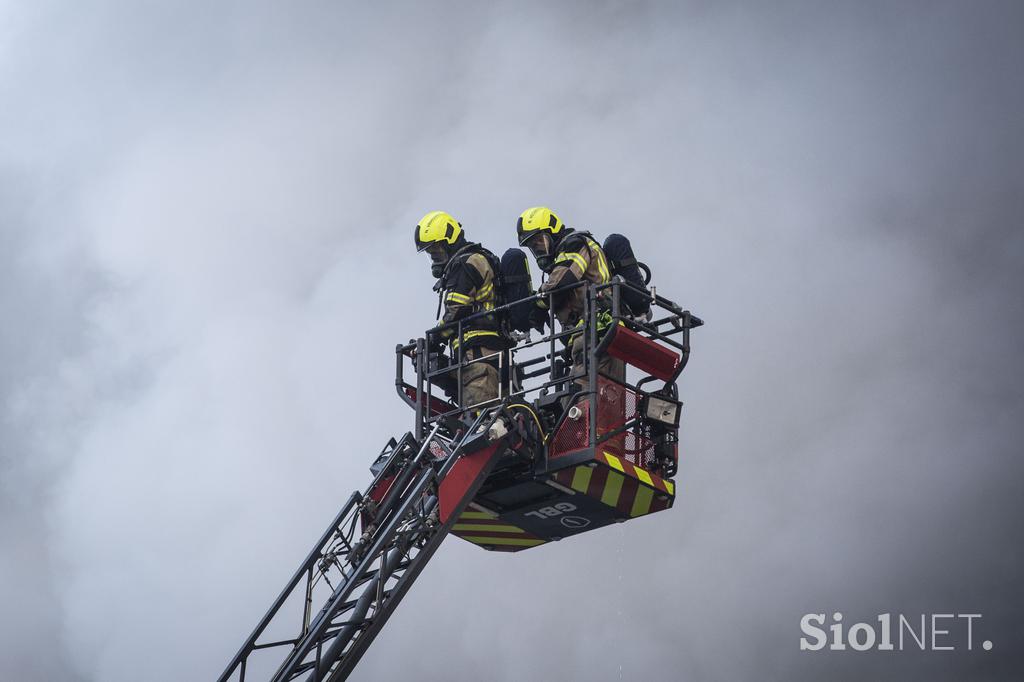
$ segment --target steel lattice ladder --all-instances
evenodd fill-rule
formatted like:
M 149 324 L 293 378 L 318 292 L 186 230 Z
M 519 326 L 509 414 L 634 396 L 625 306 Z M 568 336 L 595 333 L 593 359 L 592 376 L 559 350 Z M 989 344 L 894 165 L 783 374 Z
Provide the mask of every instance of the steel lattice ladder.
M 366 491 L 353 493 L 218 680 L 222 682 L 252 680 L 331 682 L 346 679 L 501 456 L 508 452 L 503 438 L 493 440 L 491 427 L 504 412 L 500 406 L 480 413 L 473 424 L 449 438 L 450 427 L 438 422 L 422 442 L 408 432 L 398 441 L 391 439 L 373 466 L 377 476 Z M 387 488 L 380 500 L 371 493 Z

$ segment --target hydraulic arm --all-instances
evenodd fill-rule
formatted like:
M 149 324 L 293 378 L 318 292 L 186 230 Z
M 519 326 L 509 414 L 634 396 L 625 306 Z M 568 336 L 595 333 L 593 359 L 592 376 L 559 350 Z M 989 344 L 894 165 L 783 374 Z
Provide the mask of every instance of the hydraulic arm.
M 376 478 L 364 493 L 354 492 L 220 677 L 219 682 L 253 680 L 329 682 L 345 680 L 506 449 L 504 439 L 492 439 L 491 427 L 504 410 L 497 407 L 481 412 L 472 426 L 458 430 L 452 437 L 439 422 L 421 442 L 410 432 L 396 442 L 393 438 L 375 462 Z

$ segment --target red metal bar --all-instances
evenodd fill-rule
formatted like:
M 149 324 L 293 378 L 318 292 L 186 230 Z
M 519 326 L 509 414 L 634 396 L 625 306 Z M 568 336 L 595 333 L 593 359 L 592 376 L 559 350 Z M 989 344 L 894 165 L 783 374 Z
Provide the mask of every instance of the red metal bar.
M 632 330 L 622 326 L 615 326 L 614 335 L 607 348 L 607 353 L 611 356 L 621 360 L 663 381 L 672 381 L 681 361 L 681 355 Z

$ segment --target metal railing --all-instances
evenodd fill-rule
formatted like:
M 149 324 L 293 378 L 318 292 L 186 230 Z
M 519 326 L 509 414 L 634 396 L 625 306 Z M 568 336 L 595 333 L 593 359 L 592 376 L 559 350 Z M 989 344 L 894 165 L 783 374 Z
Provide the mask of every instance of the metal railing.
M 400 397 L 416 411 L 414 433 L 419 437 L 435 423 L 455 420 L 477 410 L 499 404 L 522 404 L 533 409 L 540 403 L 588 399 L 590 448 L 638 425 L 634 418 L 611 433 L 598 434 L 597 424 L 598 364 L 613 338 L 612 328 L 622 326 L 679 354 L 680 359 L 675 373 L 666 382 L 635 368 L 636 382 L 622 381 L 621 385 L 640 394 L 651 393 L 652 382 L 663 381 L 655 390 L 676 397 L 676 381 L 689 359 L 689 331 L 704 322 L 657 292 L 645 291 L 617 277 L 605 285 L 584 281 L 548 292 L 533 295 L 428 331 L 424 336 L 396 347 L 396 389 Z M 548 310 L 546 332 L 514 335 L 506 338 L 505 347 L 481 358 L 465 358 L 465 334 L 483 322 L 493 322 L 517 305 L 534 305 L 543 300 Z M 496 360 L 500 379 L 497 397 L 474 405 L 463 404 L 463 374 L 472 363 Z M 572 295 L 577 288 L 583 288 L 583 309 L 577 326 L 556 326 L 554 299 Z M 649 303 L 651 312 L 642 319 L 631 315 L 622 298 L 625 288 Z M 437 338 L 445 328 L 451 329 L 446 351 L 427 339 Z M 583 342 L 583 348 L 575 354 L 583 360 L 580 367 L 570 363 L 572 345 Z M 548 431 L 552 434 L 567 416 L 563 409 Z M 435 393 L 447 385 L 451 400 Z M 411 380 L 406 379 L 406 368 L 412 366 Z

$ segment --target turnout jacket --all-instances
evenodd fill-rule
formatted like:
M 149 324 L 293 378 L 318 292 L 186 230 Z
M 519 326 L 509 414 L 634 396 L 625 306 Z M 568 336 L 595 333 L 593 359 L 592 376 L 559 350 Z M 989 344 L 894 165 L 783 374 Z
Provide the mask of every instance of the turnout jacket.
M 454 351 L 460 347 L 456 322 L 477 313 L 492 310 L 497 306 L 497 258 L 480 244 L 470 243 L 458 251 L 449 262 L 441 278 L 441 291 L 443 312 L 437 324 L 444 325 L 439 336 L 449 341 Z M 491 348 L 501 348 L 502 337 L 499 324 L 494 315 L 486 315 L 462 325 L 462 338 L 466 348 L 485 345 Z
M 549 274 L 547 281 L 538 290 L 544 294 L 584 280 L 599 284 L 610 282 L 611 276 L 607 258 L 602 248 L 589 233 L 571 231 L 560 240 L 554 260 L 554 267 Z M 555 316 L 563 326 L 574 326 L 579 323 L 584 308 L 585 294 L 584 287 L 578 287 L 574 289 L 555 293 L 552 299 Z

